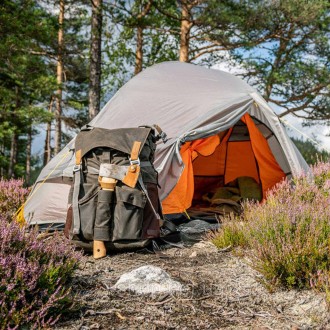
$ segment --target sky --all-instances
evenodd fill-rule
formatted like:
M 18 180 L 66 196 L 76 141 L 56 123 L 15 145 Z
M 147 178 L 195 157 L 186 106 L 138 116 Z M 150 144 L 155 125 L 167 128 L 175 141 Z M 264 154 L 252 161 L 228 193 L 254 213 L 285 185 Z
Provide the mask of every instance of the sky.
M 330 152 L 330 127 L 326 125 L 319 124 L 311 126 L 303 126 L 303 120 L 293 115 L 290 114 L 282 118 L 284 120 L 286 129 L 289 136 L 304 140 L 309 140 L 315 144 L 319 149 L 323 149 Z M 217 64 L 212 67 L 212 69 L 216 69 L 224 71 L 236 75 L 243 73 L 243 69 L 238 66 L 232 66 L 225 61 L 220 64 Z M 277 115 L 281 112 L 280 108 L 270 104 L 271 107 Z

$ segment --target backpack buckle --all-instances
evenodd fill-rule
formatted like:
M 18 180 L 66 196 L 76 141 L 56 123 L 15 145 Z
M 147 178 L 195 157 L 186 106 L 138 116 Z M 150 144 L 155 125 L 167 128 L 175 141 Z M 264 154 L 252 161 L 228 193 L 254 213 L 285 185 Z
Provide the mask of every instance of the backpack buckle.
M 140 160 L 138 157 L 136 160 L 132 160 L 129 156 L 130 165 L 136 165 L 140 166 Z
M 77 165 L 76 163 L 73 168 L 73 172 L 75 172 L 80 171 L 81 167 L 81 165 L 79 164 Z

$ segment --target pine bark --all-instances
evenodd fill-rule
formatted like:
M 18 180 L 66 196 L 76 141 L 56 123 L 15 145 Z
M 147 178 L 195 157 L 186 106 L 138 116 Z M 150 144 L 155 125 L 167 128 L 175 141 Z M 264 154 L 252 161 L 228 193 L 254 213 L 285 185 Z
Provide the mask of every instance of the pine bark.
M 150 0 L 145 5 L 143 9 L 137 16 L 137 21 L 138 23 L 137 28 L 137 32 L 136 37 L 137 39 L 135 59 L 135 71 L 134 73 L 135 75 L 142 71 L 143 65 L 143 51 L 144 33 L 143 18 L 147 16 L 150 11 L 153 1 L 154 0 Z
M 25 181 L 28 186 L 30 184 L 31 172 L 31 158 L 32 140 L 32 126 L 30 125 L 28 132 L 27 138 L 26 155 L 26 170 Z
M 5 145 L 3 141 L 0 145 L 0 155 L 3 156 L 5 155 Z M 0 163 L 0 176 L 3 177 L 5 176 L 5 169 Z
M 14 176 L 14 172 L 16 163 L 17 163 L 18 143 L 17 120 L 18 122 L 16 111 L 20 108 L 21 104 L 21 92 L 18 86 L 15 87 L 16 102 L 15 109 L 14 108 L 11 115 L 12 117 L 13 130 L 13 134 L 11 137 L 10 156 L 7 176 L 10 178 Z
M 46 133 L 45 142 L 44 153 L 44 157 L 43 162 L 44 166 L 50 161 L 51 157 L 51 121 L 49 121 L 48 123 L 47 121 Z M 53 103 L 54 100 L 52 96 L 51 98 L 48 110 L 49 113 L 52 113 Z
M 14 176 L 15 164 L 16 166 L 17 160 L 17 154 L 18 140 L 18 136 L 17 132 L 14 132 L 11 138 L 11 144 L 10 155 L 8 171 L 8 178 L 10 178 Z
M 269 102 L 273 90 L 274 84 L 274 75 L 281 65 L 283 56 L 285 53 L 288 41 L 287 40 L 283 40 L 281 39 L 279 43 L 279 49 L 273 62 L 269 73 L 267 79 L 266 77 L 265 95 L 263 95 L 266 101 Z
M 184 62 L 188 62 L 189 60 L 189 43 L 190 31 L 192 24 L 190 20 L 190 5 L 186 2 L 188 1 L 182 1 L 181 6 L 181 19 L 180 40 L 179 61 Z
M 90 55 L 89 90 L 89 120 L 93 119 L 100 111 L 101 85 L 101 51 L 102 43 L 101 45 L 102 37 L 102 0 L 91 0 L 92 4 L 92 11 L 91 34 Z
M 138 28 L 137 26 L 137 39 L 136 54 L 135 67 L 135 71 L 134 73 L 135 75 L 142 71 L 143 59 L 143 28 L 139 26 Z
M 58 87 L 56 95 L 56 99 L 55 122 L 55 151 L 54 149 L 55 154 L 59 153 L 61 149 L 62 127 L 61 119 L 62 113 L 62 95 L 63 73 L 63 60 L 64 38 L 64 26 L 63 28 L 65 5 L 64 0 L 60 0 L 60 10 L 58 20 L 59 25 L 58 36 L 58 45 L 57 68 L 57 83 Z

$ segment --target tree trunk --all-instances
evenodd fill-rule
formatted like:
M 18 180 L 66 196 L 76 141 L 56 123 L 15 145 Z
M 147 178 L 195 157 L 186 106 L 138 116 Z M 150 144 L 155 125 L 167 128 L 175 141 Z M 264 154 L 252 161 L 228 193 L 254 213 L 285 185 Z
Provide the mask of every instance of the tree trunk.
M 11 116 L 12 119 L 11 122 L 13 126 L 13 134 L 11 137 L 10 156 L 8 170 L 8 174 L 7 172 L 8 178 L 10 178 L 14 176 L 14 174 L 15 166 L 17 162 L 17 154 L 18 142 L 17 121 L 17 116 L 16 111 L 20 108 L 21 104 L 20 95 L 20 90 L 18 86 L 15 87 L 16 103 L 15 107 L 13 110 Z
M 281 39 L 279 43 L 279 48 L 275 58 L 274 59 L 272 66 L 267 78 L 266 77 L 265 95 L 263 95 L 263 96 L 268 103 L 274 87 L 275 78 L 274 75 L 278 69 L 281 65 L 283 56 L 285 53 L 288 42 L 289 41 L 285 40 Z
M 44 162 L 43 160 L 44 166 L 50 161 L 51 157 L 51 147 L 50 143 L 51 139 L 51 122 L 49 122 L 47 123 L 46 134 L 45 142 L 44 155 Z
M 62 131 L 61 126 L 62 104 L 62 95 L 63 73 L 63 60 L 64 38 L 64 30 L 63 26 L 64 20 L 64 13 L 65 7 L 64 0 L 60 0 L 60 10 L 58 20 L 59 25 L 58 36 L 58 45 L 57 68 L 57 81 L 58 89 L 56 95 L 56 99 L 55 122 L 55 154 L 59 153 L 61 149 L 61 143 Z
M 102 0 L 92 0 L 92 11 L 91 34 L 90 57 L 89 91 L 89 118 L 92 119 L 97 115 L 100 110 L 101 81 L 101 50 L 102 28 Z
M 135 71 L 134 73 L 135 75 L 142 71 L 143 57 L 143 28 L 141 27 L 137 27 L 137 39 L 136 54 L 135 67 Z
M 10 178 L 14 176 L 14 172 L 15 166 L 17 162 L 17 155 L 18 137 L 17 132 L 14 132 L 11 138 L 11 144 L 10 157 L 8 171 L 8 178 Z
M 3 141 L 0 145 L 0 155 L 3 156 L 5 155 L 5 146 L 4 139 Z M 3 166 L 2 165 L 1 163 L 0 165 L 0 177 L 4 177 L 5 175 L 5 170 Z
M 32 139 L 32 128 L 31 123 L 28 132 L 27 140 L 26 153 L 26 172 L 25 181 L 28 186 L 30 184 L 31 170 L 31 157 Z
M 181 8 L 181 21 L 180 42 L 179 61 L 184 62 L 188 62 L 189 60 L 189 42 L 190 30 L 192 26 L 192 22 L 190 20 L 190 7 L 186 1 L 182 1 Z
M 143 37 L 144 31 L 144 26 L 143 21 L 142 19 L 147 16 L 150 11 L 153 1 L 154 0 L 149 0 L 144 6 L 141 10 L 139 14 L 137 16 L 137 22 L 138 22 L 136 26 L 137 32 L 136 49 L 135 70 L 134 75 L 135 75 L 142 71 L 143 63 L 143 43 L 144 35 Z
M 43 162 L 44 166 L 50 161 L 51 157 L 51 121 L 49 121 L 48 123 L 47 121 L 46 134 L 45 141 L 44 154 L 44 158 Z M 49 113 L 52 113 L 53 101 L 53 97 L 51 97 L 48 110 Z

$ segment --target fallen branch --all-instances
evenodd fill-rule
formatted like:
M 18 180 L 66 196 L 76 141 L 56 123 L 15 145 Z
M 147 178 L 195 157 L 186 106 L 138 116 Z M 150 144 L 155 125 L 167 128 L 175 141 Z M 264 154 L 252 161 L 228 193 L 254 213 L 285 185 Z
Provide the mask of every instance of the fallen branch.
M 166 303 L 171 301 L 173 298 L 174 297 L 171 297 L 167 299 L 159 302 L 152 303 L 148 302 L 144 302 L 148 305 L 157 306 L 162 305 Z

